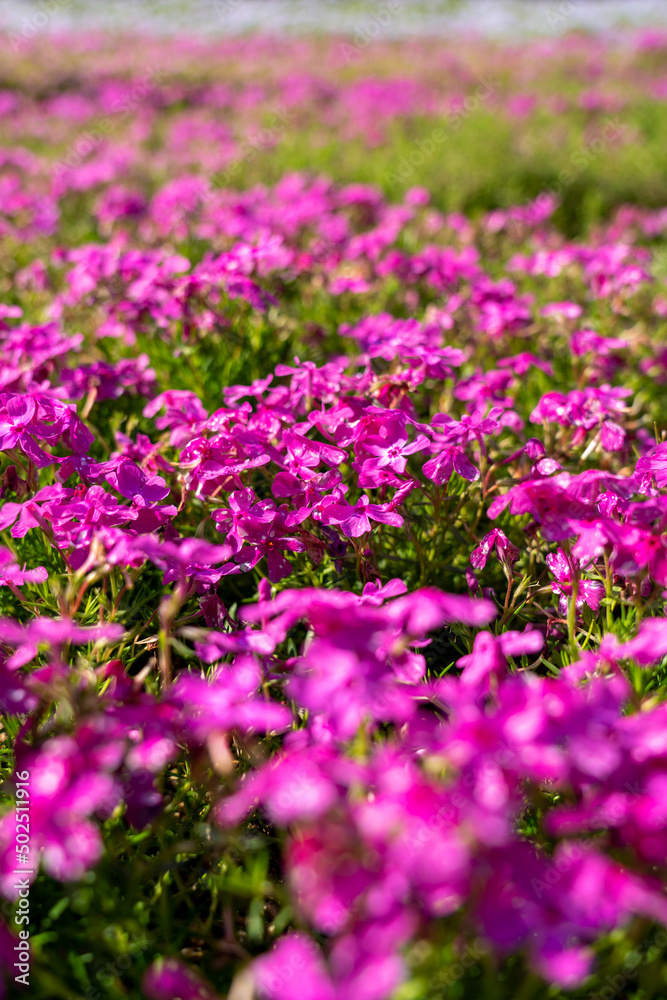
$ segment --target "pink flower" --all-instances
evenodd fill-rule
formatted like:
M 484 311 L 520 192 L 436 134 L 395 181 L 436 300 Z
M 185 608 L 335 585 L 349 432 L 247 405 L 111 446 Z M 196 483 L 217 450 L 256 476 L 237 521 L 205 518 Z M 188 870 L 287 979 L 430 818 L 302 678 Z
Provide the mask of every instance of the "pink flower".
M 0 547 L 0 585 L 19 587 L 27 584 L 44 583 L 48 578 L 48 573 L 44 566 L 39 566 L 29 570 L 19 566 L 13 553 L 7 549 Z
M 469 481 L 479 480 L 479 472 L 470 462 L 462 448 L 455 446 L 445 446 L 435 457 L 427 461 L 423 467 L 424 475 L 439 485 L 443 485 L 448 482 L 453 471 Z
M 177 958 L 161 958 L 152 963 L 144 975 L 142 982 L 142 991 L 151 1000 L 199 1000 L 218 1000 L 216 993 L 197 972 L 189 968 Z
M 200 742 L 205 742 L 209 735 L 218 730 L 226 733 L 236 728 L 245 733 L 257 731 L 280 731 L 286 729 L 292 721 L 292 714 L 287 708 L 258 696 L 257 692 L 262 682 L 262 673 L 256 662 L 250 656 L 238 656 L 231 667 L 220 667 L 209 677 L 188 675 L 179 677 L 172 690 L 172 697 L 182 708 L 184 729 Z
M 253 966 L 253 972 L 260 995 L 269 1000 L 294 1000 L 297 993 L 304 1000 L 338 1000 L 340 994 L 335 990 L 318 949 L 312 941 L 303 934 L 292 933 L 280 939 L 271 952 L 256 961 Z
M 523 632 L 507 631 L 496 637 L 489 632 L 480 632 L 476 635 L 472 653 L 459 659 L 456 666 L 463 667 L 462 684 L 487 687 L 490 676 L 500 677 L 507 671 L 507 656 L 533 655 L 543 649 L 544 637 L 540 632 L 527 629 Z
M 423 434 L 417 435 L 412 442 L 408 443 L 407 434 L 403 434 L 386 440 L 379 437 L 369 436 L 364 439 L 364 450 L 372 456 L 364 461 L 362 468 L 362 473 L 366 479 L 372 476 L 373 470 L 387 468 L 399 474 L 404 473 L 407 465 L 407 457 L 423 449 L 428 446 L 428 439 Z
M 620 646 L 619 652 L 623 657 L 632 659 L 643 666 L 651 665 L 661 660 L 667 653 L 667 618 L 645 618 L 641 623 L 636 637 Z
M 521 484 L 511 488 L 504 496 L 498 497 L 490 505 L 488 513 L 490 518 L 494 519 L 508 506 L 511 513 L 515 515 L 530 513 L 541 527 L 544 537 L 549 540 L 560 540 L 571 537 L 575 532 L 573 525 L 574 520 L 585 520 L 589 517 L 593 518 L 595 511 L 575 496 L 570 488 L 571 478 L 568 473 L 561 473 L 549 479 L 540 479 L 528 480 Z
M 583 311 L 581 306 L 573 302 L 566 301 L 564 302 L 553 302 L 543 307 L 541 311 L 543 316 L 556 316 L 571 320 L 574 320 L 580 317 Z
M 58 658 L 62 647 L 67 643 L 83 644 L 99 642 L 106 643 L 113 643 L 119 640 L 125 632 L 122 626 L 111 623 L 92 627 L 81 627 L 69 619 L 51 619 L 35 617 L 25 625 L 19 623 L 10 618 L 0 619 L 0 639 L 10 645 L 15 647 L 16 651 L 7 662 L 9 669 L 15 669 L 28 663 L 37 656 L 39 645 L 47 645 L 51 647 L 54 656 Z
M 164 570 L 164 584 L 176 582 L 185 587 L 194 582 L 206 587 L 219 581 L 225 570 L 216 568 L 233 554 L 229 545 L 216 546 L 197 538 L 187 538 L 176 541 L 161 541 L 154 535 L 147 534 L 139 537 L 134 543 L 135 549 L 143 554 L 149 559 Z
M 121 495 L 130 499 L 138 495 L 149 504 L 157 503 L 167 497 L 170 491 L 162 477 L 156 476 L 149 477 L 133 462 L 125 460 L 118 465 L 113 477 L 108 480 L 117 488 Z
M 480 544 L 470 555 L 470 563 L 476 569 L 484 569 L 489 555 L 493 547 L 495 547 L 497 556 L 500 561 L 511 567 L 519 558 L 520 552 L 507 538 L 503 531 L 499 529 L 492 529 L 482 540 Z
M 359 537 L 371 531 L 370 520 L 398 527 L 403 525 L 403 517 L 392 510 L 389 504 L 371 504 L 367 496 L 363 495 L 354 505 L 350 505 L 343 496 L 336 493 L 323 499 L 318 505 L 313 517 L 318 522 L 325 525 L 338 525 L 345 536 L 351 538 Z
M 551 586 L 552 592 L 559 595 L 559 610 L 562 615 L 566 615 L 569 599 L 573 592 L 571 580 L 571 567 L 563 551 L 559 548 L 556 553 L 549 553 L 546 558 L 547 565 L 556 578 L 556 582 L 552 582 Z M 581 610 L 585 604 L 594 612 L 598 611 L 605 593 L 605 585 L 600 581 L 591 581 L 579 578 L 577 586 L 577 595 L 576 604 L 577 610 Z

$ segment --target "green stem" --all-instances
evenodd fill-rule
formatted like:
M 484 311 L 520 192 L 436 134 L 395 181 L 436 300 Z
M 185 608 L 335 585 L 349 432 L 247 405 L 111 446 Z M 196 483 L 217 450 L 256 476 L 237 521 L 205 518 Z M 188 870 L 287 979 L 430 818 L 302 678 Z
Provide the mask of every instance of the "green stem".
M 573 649 L 578 649 L 575 636 L 576 622 L 576 605 L 578 593 L 578 576 L 572 579 L 572 593 L 568 607 L 568 614 L 567 618 L 569 643 Z
M 608 556 L 604 552 L 605 576 L 605 593 L 607 600 L 606 612 L 607 630 L 611 632 L 613 625 L 613 607 L 612 603 L 613 597 L 613 574 L 610 565 Z

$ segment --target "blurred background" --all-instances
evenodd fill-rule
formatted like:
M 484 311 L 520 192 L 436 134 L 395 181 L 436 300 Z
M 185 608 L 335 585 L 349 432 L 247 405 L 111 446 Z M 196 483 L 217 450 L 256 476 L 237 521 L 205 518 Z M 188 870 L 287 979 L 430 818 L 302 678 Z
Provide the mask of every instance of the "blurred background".
M 379 0 L 212 0 L 107 0 L 103 4 L 84 0 L 0 0 L 0 26 L 13 30 L 20 29 L 26 18 L 36 29 L 56 31 L 64 29 L 101 27 L 173 32 L 184 31 L 237 33 L 260 29 L 272 32 L 316 31 L 354 32 L 364 28 L 372 14 L 387 6 Z M 395 0 L 390 21 L 384 26 L 378 25 L 378 34 L 390 37 L 428 32 L 446 35 L 453 32 L 470 31 L 494 37 L 539 34 L 556 34 L 578 29 L 590 31 L 649 25 L 667 25 L 667 3 L 663 0 L 399 0 Z

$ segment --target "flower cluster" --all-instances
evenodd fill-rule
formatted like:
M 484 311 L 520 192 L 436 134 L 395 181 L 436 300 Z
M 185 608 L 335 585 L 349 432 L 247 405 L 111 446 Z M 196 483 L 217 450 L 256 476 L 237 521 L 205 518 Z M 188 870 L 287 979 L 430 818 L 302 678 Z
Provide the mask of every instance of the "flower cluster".
M 61 882 L 74 914 L 111 857 L 133 865 L 143 892 L 122 919 L 153 934 L 140 990 L 155 1000 L 258 995 L 269 1000 L 385 1000 L 474 941 L 491 969 L 520 957 L 547 984 L 568 991 L 588 982 L 608 942 L 667 919 L 667 715 L 663 696 L 667 633 L 667 442 L 662 386 L 666 372 L 664 276 L 650 253 L 667 231 L 667 211 L 626 206 L 588 233 L 566 236 L 552 191 L 508 208 L 465 214 L 438 209 L 420 184 L 390 199 L 379 187 L 286 170 L 278 181 L 236 190 L 215 181 L 239 153 L 238 123 L 261 120 L 275 99 L 288 121 L 313 118 L 348 143 L 381 144 L 397 122 L 455 111 L 465 98 L 428 77 L 353 76 L 344 84 L 279 66 L 265 82 L 234 87 L 189 79 L 191 60 L 211 58 L 203 41 L 139 100 L 134 74 L 85 73 L 76 91 L 58 74 L 41 93 L 20 86 L 0 92 L 13 150 L 0 146 L 0 250 L 17 265 L 0 274 L 0 710 L 14 755 L 2 776 L 11 799 L 15 771 L 30 773 L 30 889 L 44 898 Z M 0 888 L 6 916 L 16 902 L 15 811 L 4 804 L 0 820 Z M 647 53 L 667 42 L 638 38 L 626 58 L 644 66 L 641 87 L 666 88 Z M 595 134 L 607 103 L 581 82 L 574 104 Z M 512 122 L 529 113 L 505 79 L 488 96 Z M 32 152 L 56 120 L 68 154 Z M 14 937 L 0 922 L 0 970 L 10 970 Z M 250 59 L 249 42 L 222 42 L 215 55 Z M 581 41 L 584 51 L 611 66 L 615 46 Z M 91 123 L 101 108 L 113 127 L 97 142 Z M 101 59 L 105 42 L 89 38 L 80 59 Z M 469 90 L 476 78 L 462 56 L 458 77 Z M 178 948 L 168 936 L 188 920 L 197 912 Z M 279 129 L 267 145 L 290 141 Z M 194 874 L 181 859 L 200 857 Z

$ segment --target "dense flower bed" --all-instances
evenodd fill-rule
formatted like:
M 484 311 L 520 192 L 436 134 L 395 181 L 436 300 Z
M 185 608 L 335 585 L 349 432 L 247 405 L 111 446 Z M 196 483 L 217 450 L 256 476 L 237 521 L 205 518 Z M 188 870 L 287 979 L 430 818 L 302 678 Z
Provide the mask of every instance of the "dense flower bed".
M 389 73 L 391 46 L 357 51 L 317 42 L 253 40 L 219 43 L 128 42 L 124 53 L 104 39 L 68 39 L 67 55 L 38 41 L 42 73 L 8 38 L 0 134 L 0 700 L 5 801 L 0 822 L 0 961 L 13 991 L 21 854 L 30 856 L 32 973 L 36 996 L 199 998 L 335 1000 L 620 993 L 639 974 L 644 997 L 665 995 L 660 955 L 667 941 L 667 711 L 664 700 L 667 641 L 667 455 L 664 386 L 667 379 L 666 208 L 624 204 L 575 237 L 565 209 L 581 177 L 629 147 L 640 158 L 643 127 L 661 131 L 666 39 L 654 34 L 616 44 L 592 39 L 532 43 L 519 64 L 508 49 L 427 47 L 440 61 L 405 78 Z M 415 181 L 415 171 L 451 155 L 432 127 L 482 129 L 490 105 L 528 144 L 545 110 L 526 89 L 566 74 L 571 89 L 548 97 L 563 128 L 586 130 L 579 161 L 519 203 L 463 213 Z M 353 157 L 380 149 L 386 169 L 375 185 L 288 169 L 299 134 L 317 146 L 324 129 Z M 17 853 L 17 812 L 26 772 L 30 813 L 30 850 Z M 135 75 L 134 61 L 155 55 L 156 69 Z M 308 73 L 285 68 L 296 51 Z M 486 51 L 487 79 L 474 71 Z M 215 60 L 230 57 L 228 78 Z

